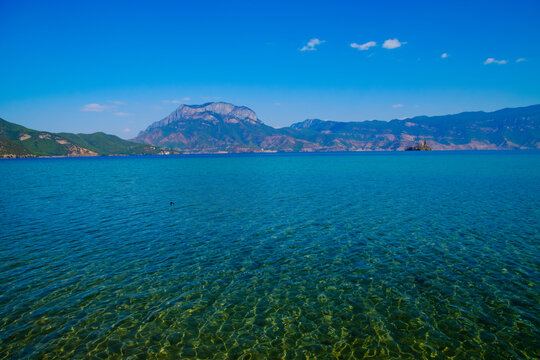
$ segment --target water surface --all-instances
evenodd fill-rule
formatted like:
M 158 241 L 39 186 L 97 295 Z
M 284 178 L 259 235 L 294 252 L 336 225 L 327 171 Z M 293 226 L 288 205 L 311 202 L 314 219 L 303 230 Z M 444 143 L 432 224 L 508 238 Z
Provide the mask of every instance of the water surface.
M 0 359 L 41 358 L 157 358 L 274 359 L 379 358 L 530 359 L 540 357 L 540 152 L 432 152 L 418 153 L 141 157 L 0 160 Z

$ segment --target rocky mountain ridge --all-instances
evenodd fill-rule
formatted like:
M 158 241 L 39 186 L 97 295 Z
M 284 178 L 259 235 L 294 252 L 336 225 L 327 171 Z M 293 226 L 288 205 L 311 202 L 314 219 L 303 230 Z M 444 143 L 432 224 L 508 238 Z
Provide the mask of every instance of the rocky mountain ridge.
M 254 124 L 263 124 L 257 117 L 255 113 L 250 109 L 244 106 L 238 107 L 228 103 L 216 102 L 200 105 L 194 105 L 190 106 L 182 104 L 168 116 L 160 121 L 154 123 L 149 126 L 146 131 L 156 128 L 166 126 L 172 123 L 184 120 L 196 120 L 207 121 L 215 124 L 219 121 L 217 117 L 221 117 L 224 122 L 229 123 L 237 123 L 240 121 L 245 121 Z
M 358 122 L 340 122 L 315 119 L 309 119 L 284 128 L 277 129 L 264 124 L 251 109 L 226 103 L 209 103 L 201 105 L 181 105 L 167 117 L 152 124 L 137 136 L 134 141 L 170 148 L 186 153 L 256 152 L 323 151 L 338 151 L 403 150 L 416 145 L 422 141 L 435 150 L 459 150 L 540 149 L 540 105 L 505 109 L 493 112 L 466 112 L 458 114 L 441 116 L 421 116 L 400 120 L 383 121 L 373 120 Z

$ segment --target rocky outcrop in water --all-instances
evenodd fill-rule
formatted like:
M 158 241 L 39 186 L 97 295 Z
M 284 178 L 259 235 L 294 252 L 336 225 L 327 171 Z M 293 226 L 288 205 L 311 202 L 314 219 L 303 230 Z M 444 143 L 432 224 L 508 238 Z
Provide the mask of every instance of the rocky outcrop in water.
M 433 149 L 428 145 L 426 141 L 424 141 L 414 146 L 408 147 L 404 150 L 406 151 L 432 151 Z

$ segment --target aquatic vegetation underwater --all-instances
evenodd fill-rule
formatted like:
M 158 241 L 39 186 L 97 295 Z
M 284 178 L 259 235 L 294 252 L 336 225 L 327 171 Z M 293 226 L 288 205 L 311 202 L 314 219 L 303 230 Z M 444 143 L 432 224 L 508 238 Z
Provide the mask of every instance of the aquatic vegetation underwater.
M 531 359 L 540 357 L 540 152 L 431 152 L 427 153 L 142 157 L 81 159 L 25 159 L 0 162 L 2 181 L 0 204 L 0 358 L 184 358 L 247 359 L 380 358 Z

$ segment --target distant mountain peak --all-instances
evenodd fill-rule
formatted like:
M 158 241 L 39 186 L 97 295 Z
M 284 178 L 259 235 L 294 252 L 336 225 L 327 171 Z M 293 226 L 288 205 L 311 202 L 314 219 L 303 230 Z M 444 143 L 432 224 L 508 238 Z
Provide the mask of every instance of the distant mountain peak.
M 317 119 L 307 119 L 301 122 L 295 123 L 291 125 L 291 128 L 298 129 L 307 129 L 321 124 L 327 121 L 323 120 Z
M 275 147 L 275 143 L 287 143 L 292 150 L 295 143 L 277 130 L 266 125 L 258 119 L 254 111 L 244 106 L 236 106 L 232 104 L 223 102 L 211 102 L 200 105 L 181 105 L 168 116 L 152 124 L 145 130 L 140 132 L 134 141 L 150 144 L 159 143 L 181 151 L 196 152 L 251 152 L 259 150 L 263 141 L 268 140 L 263 146 L 264 149 Z
M 183 104 L 166 117 L 150 125 L 145 131 L 149 131 L 156 128 L 160 128 L 176 122 L 187 121 L 206 121 L 212 123 L 216 123 L 220 121 L 227 123 L 234 123 L 263 124 L 257 117 L 254 111 L 247 107 L 243 106 L 236 106 L 232 104 L 223 102 L 210 102 L 200 105 L 191 105 Z
M 179 106 L 178 109 L 182 108 L 182 109 L 186 108 L 195 110 L 196 109 L 202 112 L 206 111 L 211 112 L 222 115 L 238 115 L 245 118 L 250 118 L 254 120 L 258 120 L 256 115 L 254 111 L 249 108 L 245 106 L 237 106 L 233 104 L 224 102 L 210 102 L 200 105 L 188 105 L 184 104 Z

